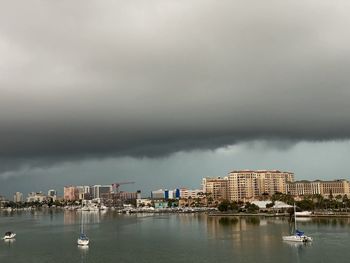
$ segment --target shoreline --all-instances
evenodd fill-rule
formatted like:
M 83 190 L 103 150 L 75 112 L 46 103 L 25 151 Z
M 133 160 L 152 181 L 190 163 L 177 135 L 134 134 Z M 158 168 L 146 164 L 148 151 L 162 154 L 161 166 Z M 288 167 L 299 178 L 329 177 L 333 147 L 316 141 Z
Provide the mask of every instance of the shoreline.
M 254 216 L 259 217 L 290 217 L 290 213 L 278 213 L 274 214 L 262 213 L 255 213 L 257 214 L 251 213 L 208 213 L 209 218 L 210 217 L 226 217 L 224 216 L 231 217 L 250 217 Z M 298 216 L 298 218 L 350 218 L 350 213 L 348 214 L 314 214 L 308 215 Z

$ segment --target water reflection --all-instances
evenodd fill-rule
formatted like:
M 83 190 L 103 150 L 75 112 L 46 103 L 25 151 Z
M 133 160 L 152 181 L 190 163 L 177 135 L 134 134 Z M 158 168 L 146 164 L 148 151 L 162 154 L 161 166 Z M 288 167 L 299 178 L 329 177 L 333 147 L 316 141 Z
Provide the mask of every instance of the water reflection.
M 78 246 L 80 245 L 77 246 L 80 253 L 80 262 L 83 263 L 87 262 L 88 258 L 88 256 L 89 246 Z
M 312 242 L 295 242 L 287 241 L 283 241 L 283 243 L 290 247 L 295 248 L 301 248 L 310 247 L 312 246 Z
M 97 211 L 96 212 L 82 211 L 64 211 L 64 225 L 72 225 L 78 223 L 76 222 L 81 222 L 83 216 L 84 224 L 98 224 L 101 222 L 101 218 L 102 218 L 106 215 L 101 213 Z
M 4 239 L 4 243 L 9 246 L 13 245 L 16 241 L 16 239 Z
M 350 218 L 327 218 L 323 217 L 325 218 L 312 218 L 312 223 L 314 223 L 318 225 L 330 225 L 335 226 L 339 225 L 343 227 L 347 225 L 350 225 Z
M 240 220 L 236 217 L 228 218 L 230 217 L 223 217 L 219 219 L 219 224 L 224 225 L 237 224 L 239 221 Z

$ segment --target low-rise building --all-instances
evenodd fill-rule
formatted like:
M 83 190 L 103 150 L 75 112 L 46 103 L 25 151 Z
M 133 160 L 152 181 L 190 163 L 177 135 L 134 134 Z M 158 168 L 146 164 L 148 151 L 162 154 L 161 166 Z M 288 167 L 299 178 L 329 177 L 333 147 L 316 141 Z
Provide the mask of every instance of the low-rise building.
M 301 180 L 303 181 L 289 182 L 287 184 L 287 192 L 292 195 L 298 197 L 296 196 L 312 195 L 319 194 L 327 198 L 331 195 L 335 196 L 338 195 L 349 195 L 349 181 L 342 179 L 337 179 L 339 180 L 327 181 L 317 180 L 313 181 Z
M 45 195 L 41 192 L 31 192 L 28 194 L 27 201 L 28 202 L 39 202 L 41 203 L 48 200 L 47 196 Z

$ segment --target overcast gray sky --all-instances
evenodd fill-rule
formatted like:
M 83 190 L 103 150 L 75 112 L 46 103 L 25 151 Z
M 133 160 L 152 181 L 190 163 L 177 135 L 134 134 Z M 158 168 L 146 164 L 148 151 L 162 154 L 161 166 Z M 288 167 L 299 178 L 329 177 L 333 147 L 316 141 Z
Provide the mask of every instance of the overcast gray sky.
M 297 178 L 347 178 L 347 161 L 341 153 L 348 151 L 350 131 L 349 98 L 350 36 L 347 29 L 350 22 L 350 3 L 346 1 L 255 1 L 161 0 L 139 1 L 1 1 L 0 24 L 0 194 L 60 187 L 65 184 L 102 183 L 132 179 L 139 183 L 135 187 L 148 189 L 166 186 L 199 186 L 201 176 L 224 175 L 233 168 L 286 169 L 296 172 Z

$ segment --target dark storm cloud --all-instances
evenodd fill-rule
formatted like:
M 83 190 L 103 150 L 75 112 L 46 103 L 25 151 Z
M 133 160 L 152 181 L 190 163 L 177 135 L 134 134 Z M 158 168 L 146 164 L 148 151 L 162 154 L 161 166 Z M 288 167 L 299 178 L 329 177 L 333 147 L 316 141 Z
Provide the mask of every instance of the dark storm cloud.
M 350 138 L 350 121 L 349 98 L 350 39 L 347 29 L 350 7 L 348 2 L 292 1 L 153 1 L 63 1 L 9 2 L 3 3 L 0 14 L 0 159 L 12 167 L 12 162 L 41 158 L 52 160 L 111 156 L 162 156 L 181 150 L 212 149 L 249 139 L 308 140 L 328 140 Z

